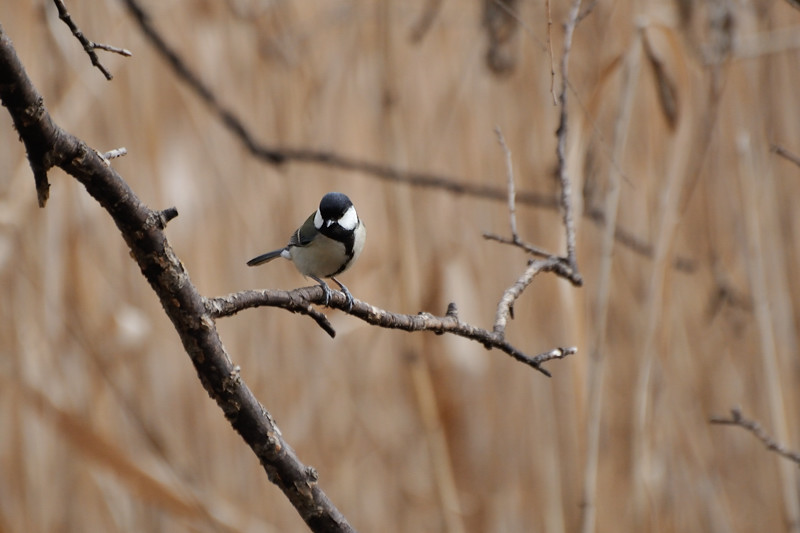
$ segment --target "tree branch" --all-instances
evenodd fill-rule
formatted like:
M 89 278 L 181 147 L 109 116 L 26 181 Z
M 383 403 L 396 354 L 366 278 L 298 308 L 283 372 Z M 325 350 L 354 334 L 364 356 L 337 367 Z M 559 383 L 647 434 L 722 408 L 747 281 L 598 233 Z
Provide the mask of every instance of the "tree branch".
M 9 38 L 0 25 L 0 100 L 8 110 L 26 149 L 41 199 L 48 168 L 58 166 L 77 179 L 111 216 L 130 249 L 131 253 L 177 331 L 205 389 L 220 407 L 231 424 L 259 458 L 270 480 L 280 488 L 313 531 L 354 531 L 318 485 L 318 475 L 314 469 L 303 464 L 282 436 L 272 417 L 258 401 L 241 378 L 238 367 L 232 364 L 216 329 L 215 319 L 252 307 L 274 306 L 310 316 L 330 335 L 336 334 L 326 317 L 310 304 L 323 302 L 323 290 L 318 286 L 290 291 L 246 291 L 221 298 L 207 299 L 200 294 L 166 238 L 164 230 L 168 222 L 179 214 L 174 207 L 159 211 L 149 209 L 111 166 L 109 158 L 122 153 L 122 149 L 102 154 L 88 147 L 84 142 L 55 124 L 20 61 Z M 395 314 L 357 300 L 350 314 L 371 324 L 386 328 L 453 334 L 479 342 L 488 349 L 495 348 L 549 376 L 549 372 L 541 367 L 543 363 L 575 353 L 577 348 L 558 348 L 533 356 L 525 354 L 506 341 L 502 331 L 491 332 L 462 322 L 452 303 L 443 317 L 422 313 L 415 315 Z M 335 291 L 329 306 L 346 309 L 345 296 Z M 556 269 L 559 262 L 544 263 L 539 270 Z
M 277 307 L 296 313 L 306 315 L 314 319 L 321 328 L 333 338 L 336 334 L 335 330 L 325 315 L 313 307 L 311 303 L 324 303 L 324 293 L 320 285 L 316 286 L 296 289 L 292 291 L 272 290 L 250 290 L 232 294 L 222 297 L 206 299 L 205 306 L 208 313 L 215 319 L 231 316 L 247 308 L 264 306 Z M 344 296 L 333 290 L 329 305 L 338 302 L 339 296 L 344 301 Z M 342 303 L 341 309 L 346 311 L 347 305 Z
M 566 166 L 566 151 L 568 112 L 567 107 L 569 53 L 571 49 L 573 33 L 577 23 L 581 4 L 581 0 L 574 0 L 570 10 L 568 19 L 565 25 L 565 33 L 561 65 L 561 87 L 559 95 L 560 112 L 559 119 L 559 125 L 556 133 L 557 137 L 558 176 L 561 187 L 561 204 L 563 220 L 566 236 L 567 260 L 571 269 L 579 276 L 577 267 L 574 220 L 571 198 L 571 185 Z
M 511 152 L 499 127 L 495 127 L 495 131 L 499 143 L 505 154 L 507 181 L 509 221 L 511 234 L 511 238 L 506 238 L 490 233 L 484 233 L 484 238 L 518 247 L 530 254 L 544 259 L 529 261 L 527 268 L 514 284 L 509 287 L 503 294 L 498 304 L 493 329 L 494 333 L 503 338 L 509 318 L 514 319 L 513 309 L 514 304 L 521 294 L 532 282 L 534 277 L 541 272 L 550 271 L 568 280 L 576 286 L 582 286 L 582 278 L 577 272 L 573 270 L 567 259 L 549 253 L 522 240 L 517 231 L 515 183 Z
M 531 255 L 554 260 L 555 262 L 568 263 L 568 259 L 559 257 L 522 240 L 517 230 L 516 213 L 516 192 L 511 153 L 500 128 L 496 127 L 495 132 L 505 155 L 507 182 L 507 197 L 511 237 L 507 238 L 488 232 L 484 232 L 483 237 L 488 240 L 493 240 L 505 244 L 509 244 L 521 248 Z M 567 279 L 576 286 L 582 286 L 582 277 L 568 264 L 564 264 L 562 268 L 551 268 L 555 273 Z
M 318 485 L 318 475 L 314 469 L 303 464 L 282 436 L 275 422 L 240 377 L 238 368 L 232 364 L 218 334 L 213 318 L 206 308 L 204 301 L 168 242 L 163 230 L 166 222 L 177 214 L 177 210 L 153 211 L 143 204 L 125 182 L 99 153 L 91 149 L 81 140 L 58 127 L 48 113 L 39 94 L 28 77 L 8 37 L 0 25 L 0 99 L 9 112 L 26 147 L 28 157 L 38 181 L 37 169 L 46 169 L 57 165 L 76 178 L 110 215 L 121 232 L 143 274 L 157 295 L 166 313 L 173 323 L 205 389 L 221 408 L 229 422 L 257 455 L 270 480 L 281 489 L 311 529 L 320 532 L 345 532 L 354 530 Z
M 436 316 L 426 312 L 421 312 L 415 315 L 402 314 L 384 310 L 368 303 L 355 299 L 349 314 L 369 324 L 389 329 L 399 329 L 410 332 L 421 331 L 430 331 L 440 335 L 448 333 L 478 342 L 488 349 L 497 349 L 530 366 L 548 377 L 552 375 L 540 365 L 552 359 L 559 359 L 578 352 L 575 347 L 559 348 L 534 356 L 527 355 L 504 339 L 503 332 L 491 332 L 461 321 L 454 303 L 450 304 L 445 316 Z M 290 311 L 309 315 L 320 323 L 312 313 L 311 303 L 320 304 L 324 301 L 324 292 L 319 285 L 289 291 L 269 290 L 248 290 L 206 300 L 206 309 L 211 318 L 220 318 L 230 316 L 247 309 L 259 307 L 279 307 Z M 328 306 L 347 312 L 347 301 L 343 294 L 333 290 Z M 325 318 L 326 326 L 321 325 L 332 337 L 335 333 Z M 548 265 L 539 270 L 545 271 Z
M 505 330 L 509 316 L 513 317 L 513 304 L 538 273 L 548 271 L 555 272 L 579 285 L 580 281 L 562 258 L 546 254 L 547 259 L 530 262 L 525 272 L 503 295 L 498 306 L 493 332 L 460 321 L 455 303 L 449 305 L 445 316 L 441 317 L 424 312 L 414 315 L 392 313 L 358 300 L 353 300 L 351 308 L 342 293 L 334 292 L 327 305 L 344 311 L 373 325 L 386 328 L 410 331 L 432 331 L 437 334 L 449 333 L 479 342 L 488 349 L 495 348 L 528 365 L 549 377 L 550 373 L 541 367 L 542 362 L 576 353 L 576 348 L 559 348 L 533 357 L 525 354 L 505 340 Z M 331 336 L 335 336 L 335 332 L 326 317 L 310 305 L 325 303 L 325 295 L 320 285 L 290 291 L 270 290 L 246 291 L 206 300 L 206 309 L 213 318 L 228 317 L 246 309 L 265 306 L 278 307 L 297 313 L 309 315 Z M 521 240 L 517 232 L 515 209 L 515 192 L 511 154 L 500 130 L 496 128 L 497 138 L 505 153 L 508 185 L 508 202 L 512 235 L 512 243 L 529 250 L 535 249 Z M 502 238 L 494 238 L 503 242 Z
M 745 418 L 738 407 L 731 409 L 731 418 L 716 416 L 711 417 L 710 423 L 721 425 L 733 425 L 741 427 L 749 431 L 757 437 L 770 451 L 774 451 L 781 456 L 794 462 L 800 466 L 800 453 L 790 450 L 783 445 L 775 441 L 761 426 L 758 422 Z
M 77 25 L 73 21 L 63 1 L 64 0 L 54 0 L 60 18 L 68 27 L 81 44 L 85 51 L 90 57 L 92 65 L 99 69 L 108 80 L 113 79 L 113 75 L 101 64 L 95 50 L 100 49 L 128 57 L 132 55 L 129 50 L 91 41 L 86 37 Z

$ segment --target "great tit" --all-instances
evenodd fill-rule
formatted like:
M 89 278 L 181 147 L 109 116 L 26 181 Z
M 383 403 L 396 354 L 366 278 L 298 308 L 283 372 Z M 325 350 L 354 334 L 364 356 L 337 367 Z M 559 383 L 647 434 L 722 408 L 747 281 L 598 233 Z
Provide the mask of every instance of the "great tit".
M 359 218 L 351 201 L 344 193 L 331 192 L 324 195 L 317 210 L 308 217 L 303 225 L 294 232 L 286 247 L 260 255 L 247 262 L 247 266 L 256 266 L 270 261 L 278 256 L 291 260 L 300 273 L 317 281 L 323 289 L 325 296 L 325 306 L 329 303 L 331 292 L 330 288 L 322 278 L 330 278 L 338 284 L 347 299 L 348 311 L 352 309 L 353 298 L 346 286 L 334 277 L 348 269 L 358 258 L 364 246 L 366 234 L 366 228 Z

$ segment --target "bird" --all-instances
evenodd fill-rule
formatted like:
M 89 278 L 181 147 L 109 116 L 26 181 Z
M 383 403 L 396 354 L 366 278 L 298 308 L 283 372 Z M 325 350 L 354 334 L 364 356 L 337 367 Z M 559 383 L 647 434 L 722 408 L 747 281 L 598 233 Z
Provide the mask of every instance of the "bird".
M 366 236 L 366 227 L 360 219 L 352 202 L 345 194 L 338 192 L 329 192 L 322 197 L 319 206 L 293 234 L 285 247 L 262 254 L 248 261 L 247 266 L 257 266 L 268 262 L 278 257 L 289 259 L 300 273 L 318 282 L 324 292 L 324 305 L 328 305 L 331 295 L 331 289 L 322 278 L 330 278 L 339 285 L 346 299 L 348 313 L 352 310 L 353 298 L 348 288 L 335 277 L 350 268 L 359 257 L 364 247 Z

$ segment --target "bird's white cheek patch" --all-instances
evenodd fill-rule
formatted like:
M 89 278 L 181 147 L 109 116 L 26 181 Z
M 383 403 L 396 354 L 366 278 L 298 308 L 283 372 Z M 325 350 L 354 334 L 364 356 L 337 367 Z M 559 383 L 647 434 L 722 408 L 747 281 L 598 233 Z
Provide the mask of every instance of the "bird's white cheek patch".
M 354 206 L 350 206 L 344 214 L 338 221 L 339 225 L 346 230 L 352 231 L 356 226 L 358 222 L 358 217 Z
M 315 214 L 314 221 L 315 228 L 319 230 L 323 225 L 323 219 L 319 210 L 318 208 Z

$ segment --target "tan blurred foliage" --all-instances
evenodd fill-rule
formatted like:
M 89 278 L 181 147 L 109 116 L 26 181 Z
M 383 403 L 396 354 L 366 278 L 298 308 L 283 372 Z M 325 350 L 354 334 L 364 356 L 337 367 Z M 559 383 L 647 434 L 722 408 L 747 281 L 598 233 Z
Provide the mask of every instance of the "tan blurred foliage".
M 569 163 L 578 208 L 618 209 L 604 215 L 654 247 L 651 258 L 620 245 L 604 249 L 602 226 L 578 219 L 578 261 L 586 282 L 581 290 L 551 276 L 540 276 L 517 304 L 508 337 L 531 355 L 558 345 L 578 345 L 579 354 L 550 364 L 551 380 L 499 353 L 456 338 L 378 330 L 334 310 L 329 315 L 339 334 L 333 341 L 308 319 L 272 309 L 251 310 L 220 322 L 221 335 L 243 378 L 273 415 L 302 460 L 317 468 L 323 488 L 356 528 L 365 531 L 579 531 L 585 502 L 597 513 L 588 531 L 781 531 L 797 514 L 796 471 L 742 430 L 708 425 L 709 416 L 739 404 L 789 447 L 799 447 L 797 329 L 798 267 L 800 168 L 770 152 L 770 142 L 800 153 L 798 12 L 782 1 L 599 2 L 576 30 L 571 59 Z M 178 339 L 108 216 L 72 178 L 53 170 L 50 202 L 38 209 L 32 176 L 7 113 L 0 115 L 0 531 L 302 531 L 305 526 L 201 387 Z M 112 163 L 151 208 L 178 207 L 167 233 L 195 283 L 207 297 L 258 287 L 291 288 L 307 283 L 286 261 L 250 270 L 244 261 L 282 243 L 329 189 L 348 193 L 370 230 L 360 263 L 341 277 L 356 297 L 396 312 L 443 311 L 454 300 L 465 320 L 489 327 L 499 295 L 526 266 L 520 251 L 481 239 L 482 231 L 508 232 L 506 204 L 389 184 L 367 175 L 296 163 L 277 168 L 253 159 L 156 55 L 118 1 L 66 3 L 88 38 L 130 49 L 131 59 L 99 52 L 115 79 L 107 83 L 47 2 L 3 2 L 0 20 L 58 123 L 102 152 L 125 145 L 129 155 Z M 552 102 L 545 2 L 515 1 L 519 36 L 502 40 L 511 71 L 498 78 L 488 66 L 482 2 L 226 1 L 146 2 L 158 28 L 258 138 L 271 144 L 322 149 L 405 168 L 448 174 L 471 183 L 505 185 L 504 157 L 492 130 L 499 125 L 512 151 L 518 190 L 554 193 L 556 108 Z M 522 237 L 551 250 L 563 251 L 563 233 L 557 211 L 517 207 Z M 554 57 L 560 56 L 567 2 L 551 2 Z M 677 255 L 694 260 L 692 274 L 671 268 Z

